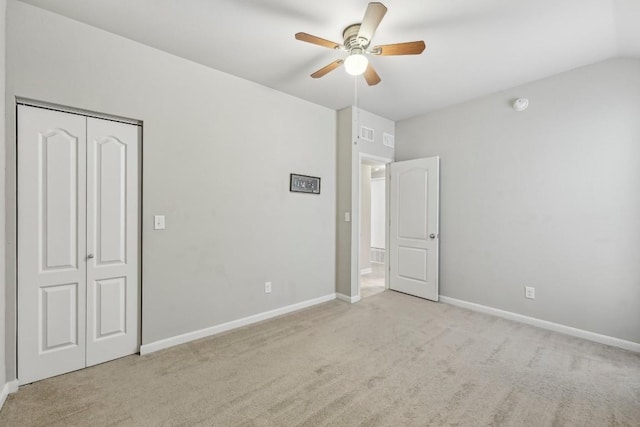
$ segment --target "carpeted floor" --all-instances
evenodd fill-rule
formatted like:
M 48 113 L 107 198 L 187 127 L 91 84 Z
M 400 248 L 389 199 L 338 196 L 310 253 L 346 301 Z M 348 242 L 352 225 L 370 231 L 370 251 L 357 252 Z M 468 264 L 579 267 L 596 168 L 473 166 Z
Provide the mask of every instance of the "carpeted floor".
M 334 301 L 263 323 L 141 357 L 133 356 L 25 386 L 8 398 L 0 415 L 1 426 L 192 426 L 265 426 L 372 425 L 387 426 L 419 425 L 590 426 L 640 426 L 640 354 L 613 348 L 450 306 L 430 302 L 387 290 L 353 305 Z

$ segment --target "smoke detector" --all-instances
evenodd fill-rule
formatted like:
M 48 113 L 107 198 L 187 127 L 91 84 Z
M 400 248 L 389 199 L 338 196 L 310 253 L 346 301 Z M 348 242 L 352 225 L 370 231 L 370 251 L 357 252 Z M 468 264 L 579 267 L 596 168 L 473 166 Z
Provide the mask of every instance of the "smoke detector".
M 518 98 L 518 99 L 514 101 L 512 106 L 515 111 L 518 112 L 524 111 L 528 106 L 530 101 L 526 98 Z

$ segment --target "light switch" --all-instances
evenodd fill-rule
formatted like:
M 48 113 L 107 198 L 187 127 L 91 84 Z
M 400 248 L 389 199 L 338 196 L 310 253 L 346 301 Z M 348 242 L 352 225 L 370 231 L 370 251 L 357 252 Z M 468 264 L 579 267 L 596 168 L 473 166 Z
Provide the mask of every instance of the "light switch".
M 344 218 L 345 222 L 350 222 L 351 219 L 350 212 L 345 212 L 344 214 Z
M 164 230 L 165 228 L 165 216 L 163 215 L 155 215 L 154 218 L 154 229 L 157 230 Z

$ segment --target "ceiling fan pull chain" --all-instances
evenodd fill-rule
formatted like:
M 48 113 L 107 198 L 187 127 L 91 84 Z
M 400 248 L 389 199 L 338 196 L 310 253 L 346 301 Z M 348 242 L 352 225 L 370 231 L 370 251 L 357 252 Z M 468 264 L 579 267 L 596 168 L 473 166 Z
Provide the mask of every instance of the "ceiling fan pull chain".
M 354 76 L 354 107 L 356 110 L 356 121 L 355 125 L 356 133 L 356 137 L 354 140 L 354 145 L 357 145 L 360 137 L 360 110 L 358 106 L 358 76 Z

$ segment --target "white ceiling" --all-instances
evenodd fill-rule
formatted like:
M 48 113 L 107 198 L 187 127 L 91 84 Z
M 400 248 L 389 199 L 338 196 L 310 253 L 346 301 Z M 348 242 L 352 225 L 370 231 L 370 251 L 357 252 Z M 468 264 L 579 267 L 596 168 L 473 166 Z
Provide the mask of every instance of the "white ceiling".
M 358 77 L 358 104 L 361 108 L 393 120 L 400 120 L 612 57 L 623 56 L 640 57 L 640 0 L 382 0 L 389 9 L 373 39 L 375 45 L 425 39 L 428 49 L 420 56 L 392 57 L 375 57 L 371 60 L 383 80 L 378 86 L 369 87 Z M 341 43 L 342 29 L 362 19 L 368 0 L 323 0 L 319 1 L 277 0 L 21 0 L 176 55 L 334 109 L 339 109 L 354 104 L 354 79 L 339 68 L 321 79 L 311 79 L 309 74 L 345 54 L 295 40 L 294 34 L 301 31 Z

